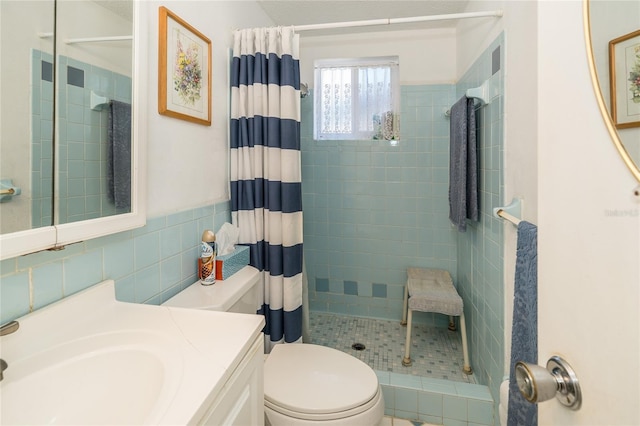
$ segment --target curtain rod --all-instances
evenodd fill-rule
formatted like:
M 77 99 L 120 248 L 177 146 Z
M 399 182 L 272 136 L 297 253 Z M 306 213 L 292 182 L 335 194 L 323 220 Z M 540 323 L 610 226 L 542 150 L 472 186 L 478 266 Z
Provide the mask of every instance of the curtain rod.
M 487 17 L 503 17 L 503 10 L 494 10 L 496 11 L 476 12 L 462 13 L 439 15 L 422 16 L 402 18 L 387 18 L 369 20 L 316 24 L 293 26 L 295 31 L 302 31 L 341 28 L 396 24 L 420 22 L 448 20 Z

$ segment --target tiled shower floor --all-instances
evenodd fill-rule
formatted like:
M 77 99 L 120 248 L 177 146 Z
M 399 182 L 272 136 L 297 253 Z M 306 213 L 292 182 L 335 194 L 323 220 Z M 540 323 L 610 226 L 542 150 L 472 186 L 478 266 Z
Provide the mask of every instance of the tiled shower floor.
M 406 327 L 401 326 L 399 321 L 395 321 L 345 316 L 311 311 L 310 318 L 311 343 L 331 347 L 353 355 L 376 370 L 469 383 L 475 383 L 475 376 L 462 373 L 463 357 L 460 333 L 450 331 L 445 328 L 432 327 L 422 324 L 413 324 L 411 357 L 414 363 L 409 367 L 402 366 L 406 334 Z M 362 343 L 367 348 L 360 351 L 351 348 L 354 343 Z

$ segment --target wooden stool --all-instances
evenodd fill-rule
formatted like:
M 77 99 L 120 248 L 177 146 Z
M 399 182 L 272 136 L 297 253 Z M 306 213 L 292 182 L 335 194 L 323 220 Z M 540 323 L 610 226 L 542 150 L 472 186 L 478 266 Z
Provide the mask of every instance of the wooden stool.
M 464 360 L 463 373 L 468 374 L 473 374 L 469 362 L 466 329 L 463 306 L 463 301 L 456 290 L 449 272 L 445 270 L 435 269 L 407 268 L 408 279 L 405 287 L 402 325 L 407 325 L 407 330 L 404 359 L 401 363 L 405 366 L 410 366 L 412 362 L 410 356 L 412 311 L 431 312 L 449 315 L 450 319 L 449 329 L 455 332 L 456 328 L 452 317 L 459 316 Z

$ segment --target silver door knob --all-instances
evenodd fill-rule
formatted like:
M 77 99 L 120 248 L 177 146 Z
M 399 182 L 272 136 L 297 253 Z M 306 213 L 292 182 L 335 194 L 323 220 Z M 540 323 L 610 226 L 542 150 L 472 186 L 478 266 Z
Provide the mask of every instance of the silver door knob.
M 516 363 L 515 370 L 517 384 L 521 393 L 526 400 L 533 403 L 539 403 L 550 399 L 555 396 L 563 405 L 574 410 L 579 410 L 581 403 L 581 392 L 578 380 L 573 370 L 567 362 L 558 356 L 553 356 L 548 360 L 546 369 L 540 366 L 520 361 Z

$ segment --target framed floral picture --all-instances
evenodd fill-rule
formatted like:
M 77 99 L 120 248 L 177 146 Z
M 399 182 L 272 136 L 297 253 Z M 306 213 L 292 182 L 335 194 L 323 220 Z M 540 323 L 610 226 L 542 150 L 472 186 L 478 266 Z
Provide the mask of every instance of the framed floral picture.
M 158 110 L 160 114 L 204 125 L 211 125 L 211 41 L 185 21 L 164 7 L 159 7 L 159 51 Z
M 609 42 L 609 55 L 611 102 L 611 114 L 615 126 L 620 129 L 640 126 L 640 29 L 617 38 Z

